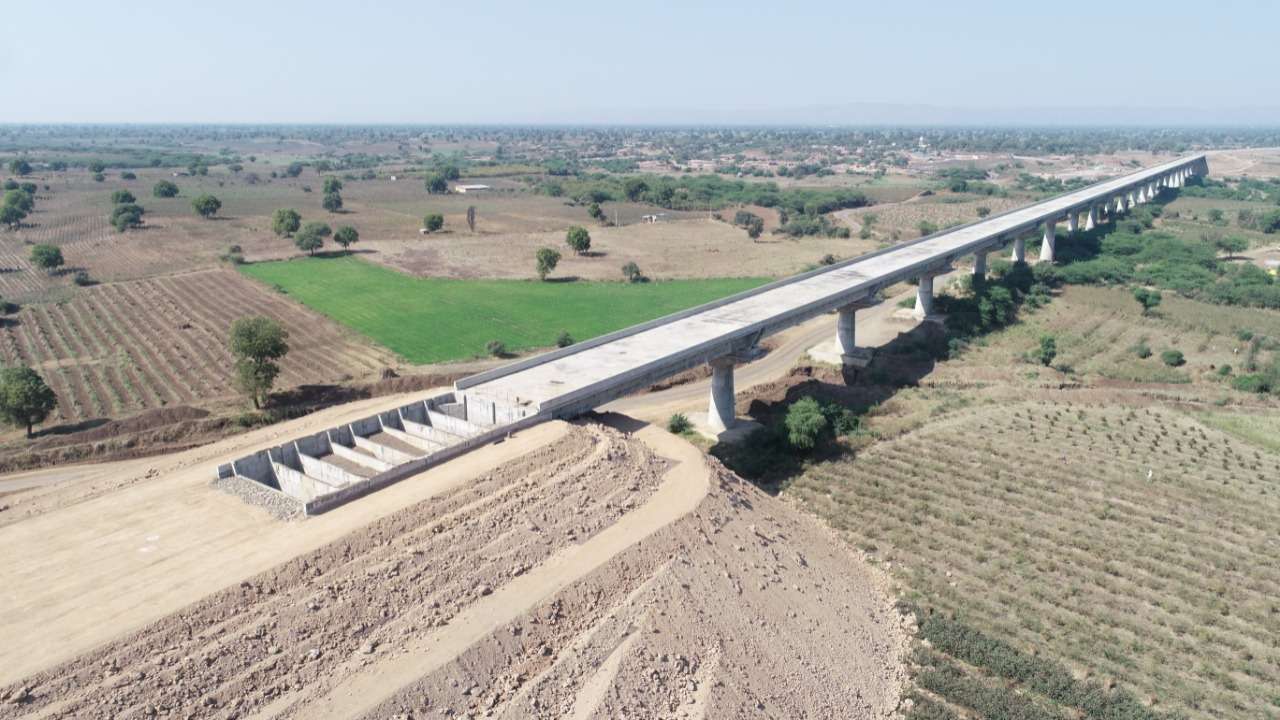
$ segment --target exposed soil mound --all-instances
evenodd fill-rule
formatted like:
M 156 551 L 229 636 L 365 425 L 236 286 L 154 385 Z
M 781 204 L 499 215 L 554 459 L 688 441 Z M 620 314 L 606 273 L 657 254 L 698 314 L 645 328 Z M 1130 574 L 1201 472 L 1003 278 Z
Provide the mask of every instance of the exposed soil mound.
M 401 717 L 885 717 L 894 711 L 905 676 L 900 660 L 907 637 L 879 578 L 824 529 L 706 459 L 686 442 L 647 426 L 632 436 L 608 426 L 586 425 L 451 492 L 399 511 L 313 552 L 304 554 L 81 657 L 0 690 L 0 717 Z

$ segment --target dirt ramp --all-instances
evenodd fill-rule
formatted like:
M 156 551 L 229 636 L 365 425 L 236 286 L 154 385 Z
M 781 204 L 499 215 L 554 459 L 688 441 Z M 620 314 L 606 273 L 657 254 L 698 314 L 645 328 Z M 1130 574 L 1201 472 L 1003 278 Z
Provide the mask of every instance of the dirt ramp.
M 378 705 L 351 712 L 377 685 L 350 684 L 293 709 L 291 716 L 365 717 L 630 718 L 877 718 L 893 716 L 906 675 L 900 660 L 908 639 L 881 579 L 822 528 L 705 458 L 684 442 L 650 428 L 637 437 L 676 464 L 666 481 L 683 469 L 702 475 L 706 493 L 696 506 L 551 597 L 533 605 Z M 420 657 L 388 662 L 423 668 Z M 385 667 L 368 675 L 385 681 L 391 678 Z
M 690 444 L 649 426 L 631 434 L 615 428 L 586 423 L 455 490 L 403 509 L 57 667 L 0 689 L 0 718 L 250 717 L 349 718 L 883 717 L 895 707 L 903 678 L 900 656 L 906 640 L 888 596 L 870 570 L 819 527 L 712 463 Z

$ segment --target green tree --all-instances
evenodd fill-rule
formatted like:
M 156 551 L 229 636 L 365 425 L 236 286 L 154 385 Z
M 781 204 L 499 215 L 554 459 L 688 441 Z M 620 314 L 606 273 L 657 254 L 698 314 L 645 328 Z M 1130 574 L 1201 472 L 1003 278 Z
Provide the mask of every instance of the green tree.
M 178 186 L 172 182 L 167 180 L 161 180 L 154 185 L 153 190 L 153 195 L 158 198 L 169 198 L 177 196 L 179 192 Z
M 110 223 L 115 227 L 118 232 L 124 232 L 128 229 L 138 227 L 142 225 L 142 218 L 145 212 L 141 206 L 133 203 L 124 203 L 114 207 L 110 216 Z
M 1056 338 L 1052 335 L 1045 334 L 1040 337 L 1039 346 L 1034 354 L 1035 357 L 1042 365 L 1047 367 L 1051 365 L 1057 354 L 1056 343 Z
M 129 191 L 124 189 L 113 191 L 111 198 L 112 203 L 117 205 L 136 202 L 136 197 Z
M 0 413 L 6 421 L 18 427 L 25 427 L 27 438 L 32 437 L 33 426 L 44 421 L 57 406 L 57 396 L 38 373 L 28 367 L 20 366 L 0 370 Z
M 1138 303 L 1142 306 L 1142 313 L 1144 316 L 1150 314 L 1152 310 L 1160 305 L 1162 301 L 1162 296 L 1160 292 L 1156 290 L 1151 290 L 1141 287 L 1133 289 L 1133 296 Z
M 789 407 L 784 420 L 788 442 L 795 448 L 802 450 L 809 450 L 815 447 L 828 426 L 828 421 L 818 402 L 813 397 L 804 397 L 792 403 Z
M 426 189 L 429 194 L 444 194 L 448 193 L 448 182 L 445 176 L 440 173 L 431 173 L 425 178 L 424 182 Z
M 1185 364 L 1185 358 L 1181 351 L 1174 349 L 1166 350 L 1161 353 L 1161 359 L 1164 364 L 1170 367 L 1177 367 Z
M 602 220 L 604 217 L 604 213 L 599 204 L 594 202 L 593 202 L 588 205 L 587 212 L 588 216 L 596 220 Z
M 638 264 L 632 261 L 627 263 L 622 266 L 621 271 L 624 277 L 628 282 L 635 283 L 642 282 L 644 277 Z
M 192 206 L 196 213 L 205 218 L 211 218 L 218 212 L 222 205 L 220 201 L 212 195 L 208 194 L 202 194 L 192 200 Z
M 559 349 L 573 345 L 575 341 L 571 334 L 566 330 L 562 330 L 557 337 L 556 341 L 556 345 Z
M 429 233 L 438 231 L 442 229 L 444 225 L 444 218 L 442 214 L 436 213 L 430 213 L 424 216 L 423 225 L 424 227 Z
M 343 201 L 340 194 L 336 192 L 330 192 L 325 194 L 322 200 L 322 207 L 326 210 L 332 213 L 336 213 L 342 209 L 343 205 Z
M 251 398 L 255 409 L 262 406 L 279 373 L 277 362 L 288 353 L 288 332 L 276 321 L 266 316 L 238 318 L 232 325 L 229 340 L 230 350 L 236 359 L 235 366 L 236 383 L 238 388 Z
M 1238 236 L 1226 236 L 1214 238 L 1214 244 L 1217 249 L 1224 252 L 1228 258 L 1232 257 L 1249 249 L 1249 243 L 1246 238 Z
M 299 229 L 301 224 L 301 216 L 297 211 L 291 208 L 282 208 L 274 211 L 272 218 L 272 229 L 275 234 L 280 237 L 289 237 Z
M 545 280 L 547 275 L 554 271 L 562 255 L 556 249 L 544 247 L 537 250 L 535 254 L 535 268 L 538 275 L 541 280 Z
M 349 246 L 358 242 L 359 236 L 358 232 L 353 226 L 342 226 L 335 231 L 334 236 L 334 241 L 344 249 L 344 251 L 349 251 Z
M 10 161 L 9 166 L 10 171 L 16 175 L 23 176 L 30 174 L 32 171 L 32 167 L 28 161 L 22 158 L 16 158 Z
M 648 192 L 649 188 L 648 184 L 643 178 L 635 177 L 631 177 L 624 181 L 623 189 L 624 193 L 628 200 L 635 201 L 639 201 Z
M 343 188 L 343 184 L 341 180 L 336 177 L 331 176 L 324 178 L 322 190 L 324 194 L 335 193 L 339 193 Z
M 285 176 L 296 178 L 302 173 L 304 167 L 302 163 L 298 162 L 294 162 L 289 164 L 284 172 Z
M 440 173 L 446 180 L 453 181 L 459 180 L 461 176 L 459 168 L 455 165 L 450 164 L 441 168 Z
M 123 171 L 119 174 L 122 180 L 131 181 L 136 180 L 137 178 L 136 174 L 130 171 Z
M 26 212 L 22 211 L 19 207 L 5 204 L 0 206 L 0 224 L 13 228 L 16 228 L 26 216 Z
M 300 229 L 295 235 L 295 244 L 300 250 L 304 250 L 312 255 L 323 246 L 323 240 L 331 234 L 330 226 L 321 222 L 309 222 Z
M 985 218 L 991 214 L 991 208 L 984 206 L 978 206 L 976 209 L 976 213 L 979 218 Z
M 589 250 L 591 242 L 590 236 L 588 232 L 585 228 L 578 226 L 571 226 L 568 230 L 566 236 L 566 242 L 571 249 L 578 255 L 582 255 Z
M 101 161 L 96 160 L 89 163 L 87 167 L 88 167 L 89 172 L 96 174 L 101 174 L 105 171 L 106 167 L 105 163 Z
M 30 255 L 31 262 L 37 267 L 50 272 L 63 265 L 65 262 L 62 252 L 58 246 L 47 244 L 39 244 L 32 247 Z
M 34 207 L 34 201 L 32 194 L 28 193 L 21 189 L 13 189 L 5 192 L 3 199 L 0 203 L 4 206 L 10 206 L 15 207 L 22 211 L 24 215 L 31 212 Z

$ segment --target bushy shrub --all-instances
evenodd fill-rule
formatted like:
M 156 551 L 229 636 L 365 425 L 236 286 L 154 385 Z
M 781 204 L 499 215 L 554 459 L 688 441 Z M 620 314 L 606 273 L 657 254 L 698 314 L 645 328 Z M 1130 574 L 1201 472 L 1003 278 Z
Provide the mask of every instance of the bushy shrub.
M 805 397 L 792 403 L 788 409 L 784 422 L 787 432 L 788 441 L 792 447 L 803 450 L 809 450 L 815 447 L 822 436 L 828 430 L 828 421 L 816 399 L 810 397 Z
M 688 418 L 682 413 L 673 413 L 670 417 L 667 423 L 667 430 L 674 434 L 682 434 L 692 429 L 692 424 Z
M 1166 350 L 1161 353 L 1161 361 L 1166 365 L 1170 367 L 1177 367 L 1185 364 L 1185 359 L 1183 353 L 1175 349 Z
M 497 339 L 487 342 L 485 348 L 487 354 L 494 357 L 502 357 L 507 353 L 505 343 Z

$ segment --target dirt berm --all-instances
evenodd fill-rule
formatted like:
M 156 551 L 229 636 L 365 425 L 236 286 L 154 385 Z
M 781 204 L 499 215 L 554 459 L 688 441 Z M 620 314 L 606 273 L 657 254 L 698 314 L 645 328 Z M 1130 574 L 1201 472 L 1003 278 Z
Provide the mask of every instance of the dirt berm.
M 902 660 L 909 635 L 881 578 L 825 529 L 728 472 L 683 440 L 614 415 L 607 422 L 570 425 L 551 441 L 425 500 L 407 506 L 180 609 L 0 689 L 0 718 L 266 718 L 880 718 L 893 716 L 906 675 Z

